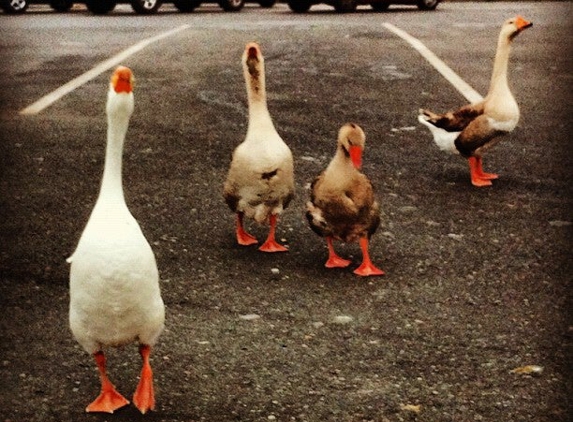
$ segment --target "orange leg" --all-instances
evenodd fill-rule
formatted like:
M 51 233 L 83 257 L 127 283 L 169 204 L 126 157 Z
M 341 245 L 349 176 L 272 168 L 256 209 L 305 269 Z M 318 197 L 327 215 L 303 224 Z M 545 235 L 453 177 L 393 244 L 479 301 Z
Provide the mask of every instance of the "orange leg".
M 477 187 L 489 186 L 493 185 L 491 181 L 498 178 L 498 174 L 488 173 L 484 173 L 483 168 L 482 157 L 469 157 L 468 160 L 469 165 L 472 184 Z
M 143 415 L 149 410 L 154 410 L 155 406 L 154 390 L 153 385 L 153 373 L 149 361 L 150 349 L 151 349 L 149 345 L 140 345 L 139 351 L 143 361 L 142 364 L 142 368 L 140 380 L 133 397 L 133 402 Z
M 270 227 L 268 236 L 265 242 L 260 246 L 259 250 L 265 252 L 285 252 L 289 250 L 282 245 L 275 241 L 275 231 L 278 218 L 276 215 L 271 215 L 269 218 Z
M 236 235 L 237 241 L 240 245 L 247 246 L 259 243 L 258 242 L 257 239 L 245 231 L 243 225 L 243 213 L 238 212 L 236 222 Z
M 384 271 L 379 269 L 371 262 L 369 254 L 369 242 L 367 237 L 360 238 L 360 245 L 362 252 L 363 256 L 363 260 L 361 264 L 354 272 L 356 274 L 362 276 L 370 276 L 385 275 Z
M 344 268 L 348 266 L 351 262 L 351 261 L 342 258 L 338 255 L 336 253 L 333 246 L 333 238 L 329 236 L 325 238 L 326 240 L 329 252 L 329 256 L 327 262 L 325 263 L 325 267 L 330 268 Z
M 86 412 L 101 412 L 112 413 L 116 410 L 124 406 L 130 404 L 128 400 L 124 398 L 121 394 L 117 392 L 115 388 L 106 375 L 106 361 L 104 352 L 100 351 L 93 354 L 100 374 L 101 384 L 101 394 L 86 408 Z

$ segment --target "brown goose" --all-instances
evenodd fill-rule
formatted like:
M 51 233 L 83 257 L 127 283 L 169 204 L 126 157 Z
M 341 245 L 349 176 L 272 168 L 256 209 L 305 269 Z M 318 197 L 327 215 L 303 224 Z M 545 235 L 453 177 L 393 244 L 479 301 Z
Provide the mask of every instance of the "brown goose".
M 365 135 L 363 131 L 357 124 L 347 123 L 339 129 L 337 149 L 334 157 L 328 166 L 311 184 L 311 199 L 306 205 L 307 210 L 306 215 L 312 230 L 320 236 L 325 237 L 329 251 L 329 256 L 325 266 L 329 268 L 343 268 L 349 265 L 350 261 L 342 258 L 335 253 L 333 246 L 333 240 L 339 240 L 346 242 L 359 242 L 363 256 L 363 262 L 353 273 L 363 276 L 384 275 L 383 271 L 377 268 L 371 261 L 369 254 L 369 240 L 380 224 L 379 205 L 375 198 L 371 183 L 367 177 L 359 171 L 365 142 Z
M 499 178 L 496 174 L 484 172 L 482 166 L 482 154 L 499 141 L 499 137 L 512 131 L 517 125 L 520 115 L 518 106 L 510 90 L 508 83 L 507 73 L 511 43 L 518 34 L 534 24 L 518 16 L 504 22 L 499 35 L 490 86 L 487 96 L 481 101 L 444 114 L 437 114 L 421 108 L 418 120 L 430 129 L 436 144 L 443 150 L 460 154 L 468 159 L 472 184 L 479 187 L 492 185 L 491 180 Z
M 256 238 L 245 231 L 243 224 L 244 215 L 260 223 L 268 221 L 270 226 L 268 237 L 259 250 L 266 252 L 278 252 L 287 251 L 286 247 L 275 241 L 275 229 L 278 217 L 289 204 L 294 194 L 294 178 L 292 153 L 275 129 L 267 107 L 265 81 L 264 59 L 259 46 L 255 43 L 248 43 L 246 47 L 242 59 L 244 75 L 248 94 L 249 118 L 246 138 L 234 151 L 224 188 L 224 198 L 231 210 L 236 213 L 236 238 L 239 245 L 250 245 L 258 243 Z

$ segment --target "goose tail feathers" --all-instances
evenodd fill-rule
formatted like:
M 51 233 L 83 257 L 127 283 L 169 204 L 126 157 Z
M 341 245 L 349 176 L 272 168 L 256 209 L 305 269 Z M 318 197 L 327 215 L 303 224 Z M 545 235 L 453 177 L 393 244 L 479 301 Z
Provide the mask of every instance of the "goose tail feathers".
M 433 125 L 436 117 L 440 117 L 429 111 L 421 109 L 418 117 L 418 121 L 429 129 L 433 137 L 435 144 L 443 151 L 454 154 L 458 154 L 457 148 L 455 146 L 455 141 L 461 132 L 449 132 L 446 130 Z

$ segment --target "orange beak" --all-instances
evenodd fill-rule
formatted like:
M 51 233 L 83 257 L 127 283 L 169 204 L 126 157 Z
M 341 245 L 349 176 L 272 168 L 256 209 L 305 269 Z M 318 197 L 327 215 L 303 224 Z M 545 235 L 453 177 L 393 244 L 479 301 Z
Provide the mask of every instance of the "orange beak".
M 357 146 L 350 146 L 349 151 L 350 157 L 353 164 L 355 168 L 359 169 L 361 168 L 362 158 L 362 148 Z
M 530 27 L 533 26 L 533 23 L 529 21 L 526 20 L 520 16 L 517 16 L 515 22 L 515 24 L 517 28 L 520 32 L 525 29 Z
M 111 79 L 111 83 L 116 93 L 131 93 L 133 89 L 133 84 L 134 80 L 132 72 L 128 67 L 123 66 L 119 66 L 112 75 Z

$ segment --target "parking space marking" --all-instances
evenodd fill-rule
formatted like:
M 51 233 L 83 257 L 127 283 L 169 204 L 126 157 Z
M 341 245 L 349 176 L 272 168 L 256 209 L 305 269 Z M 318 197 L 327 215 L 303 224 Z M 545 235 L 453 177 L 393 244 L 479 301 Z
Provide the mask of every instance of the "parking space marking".
M 66 95 L 113 67 L 118 65 L 128 57 L 140 51 L 149 45 L 156 42 L 173 35 L 190 27 L 191 26 L 186 24 L 143 40 L 124 50 L 112 57 L 100 63 L 91 69 L 46 95 L 27 107 L 21 110 L 19 114 L 26 115 L 33 115 L 39 113 Z
M 398 28 L 390 23 L 386 22 L 383 26 L 408 43 L 416 50 L 443 76 L 471 103 L 482 101 L 483 97 L 450 68 L 420 41 L 406 32 Z

